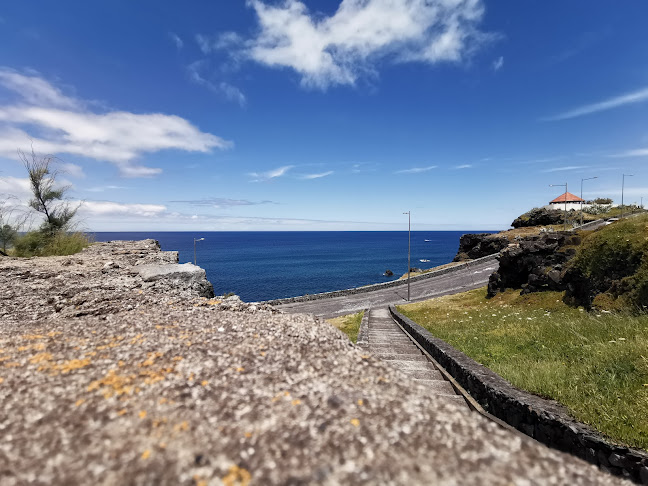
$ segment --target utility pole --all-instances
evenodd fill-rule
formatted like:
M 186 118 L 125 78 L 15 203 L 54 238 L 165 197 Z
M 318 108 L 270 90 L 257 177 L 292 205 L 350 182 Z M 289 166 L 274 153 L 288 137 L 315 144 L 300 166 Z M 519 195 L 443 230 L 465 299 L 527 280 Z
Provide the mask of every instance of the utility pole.
M 595 179 L 598 177 L 596 176 L 588 178 L 582 178 L 581 181 L 581 189 L 580 193 L 581 203 L 581 219 L 580 224 L 582 227 L 583 223 L 583 200 L 582 202 L 583 196 L 583 181 L 586 180 L 590 180 Z
M 194 238 L 194 265 L 196 265 L 196 242 L 205 240 L 205 238 L 200 238 L 198 239 Z
M 411 260 L 411 210 L 403 213 L 408 215 L 408 266 L 407 289 L 408 291 L 407 296 L 407 300 L 410 301 L 410 282 Z
M 622 194 L 621 209 L 621 213 L 620 218 L 623 218 L 624 202 L 624 187 L 625 177 L 629 177 L 634 176 L 631 174 L 623 174 L 622 181 Z

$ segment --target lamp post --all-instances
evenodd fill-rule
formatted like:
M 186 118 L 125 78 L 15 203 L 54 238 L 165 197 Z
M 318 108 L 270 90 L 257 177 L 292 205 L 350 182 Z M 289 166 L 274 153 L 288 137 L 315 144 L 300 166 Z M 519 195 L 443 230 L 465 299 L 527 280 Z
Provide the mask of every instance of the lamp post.
M 567 228 L 567 200 L 568 184 L 566 183 L 564 184 L 550 184 L 550 187 L 554 187 L 556 186 L 560 187 L 564 186 L 565 188 L 565 194 L 564 221 L 564 229 L 566 232 Z
M 194 238 L 194 265 L 196 265 L 196 242 L 205 240 L 205 238 L 200 238 L 198 239 Z
M 408 274 L 407 285 L 408 289 L 407 300 L 410 301 L 410 281 L 411 259 L 411 210 L 403 213 L 408 215 Z
M 598 177 L 596 176 L 588 178 L 582 178 L 581 181 L 581 189 L 580 193 L 581 203 L 581 219 L 580 224 L 582 227 L 583 223 L 583 200 L 582 202 L 583 196 L 583 181 L 586 180 L 590 180 L 595 179 Z
M 625 177 L 630 177 L 634 175 L 630 174 L 623 174 L 622 181 L 622 194 L 621 209 L 621 213 L 620 217 L 622 218 L 623 217 L 624 201 L 624 187 Z

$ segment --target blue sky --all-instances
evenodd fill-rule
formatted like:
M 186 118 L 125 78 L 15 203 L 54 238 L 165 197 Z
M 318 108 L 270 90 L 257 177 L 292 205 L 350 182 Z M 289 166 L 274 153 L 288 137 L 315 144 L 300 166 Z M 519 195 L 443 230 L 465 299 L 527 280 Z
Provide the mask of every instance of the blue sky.
M 646 2 L 424 0 L 264 1 L 143 1 L 4 2 L 0 9 L 0 193 L 27 198 L 25 173 L 16 156 L 17 149 L 58 155 L 61 180 L 71 185 L 70 198 L 83 202 L 79 214 L 88 230 L 402 230 L 408 226 L 403 211 L 411 210 L 413 229 L 504 230 L 519 213 L 548 202 L 563 191 L 548 184 L 569 184 L 569 191 L 579 195 L 581 178 L 599 177 L 585 182 L 584 198 L 604 196 L 620 201 L 622 173 L 634 175 L 626 179 L 625 202 L 648 200 L 648 38 Z

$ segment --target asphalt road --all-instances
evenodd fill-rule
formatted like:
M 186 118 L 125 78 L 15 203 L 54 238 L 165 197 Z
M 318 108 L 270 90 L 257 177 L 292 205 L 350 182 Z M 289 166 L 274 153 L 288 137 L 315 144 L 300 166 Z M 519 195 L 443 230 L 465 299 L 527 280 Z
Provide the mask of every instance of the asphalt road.
M 320 317 L 329 318 L 358 312 L 365 309 L 392 304 L 402 304 L 407 303 L 407 283 L 403 285 L 369 292 L 324 299 L 278 305 L 277 308 L 290 313 L 310 313 Z M 435 297 L 461 292 L 486 285 L 490 274 L 498 268 L 498 261 L 490 261 L 471 264 L 461 270 L 431 278 L 411 282 L 410 289 L 410 301 L 415 302 L 429 299 Z

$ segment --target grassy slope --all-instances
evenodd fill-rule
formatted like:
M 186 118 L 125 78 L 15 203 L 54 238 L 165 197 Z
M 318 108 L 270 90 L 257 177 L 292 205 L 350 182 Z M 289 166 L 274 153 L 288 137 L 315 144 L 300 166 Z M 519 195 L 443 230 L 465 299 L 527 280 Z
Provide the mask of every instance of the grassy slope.
M 400 307 L 401 311 L 436 335 L 502 376 L 518 387 L 542 396 L 552 398 L 564 404 L 578 420 L 587 423 L 616 440 L 634 446 L 648 449 L 648 334 L 648 315 L 633 317 L 610 313 L 592 314 L 563 305 L 561 293 L 549 292 L 520 296 L 512 290 L 486 301 L 484 288 L 464 293 Z
M 360 313 L 343 316 L 327 320 L 330 323 L 339 329 L 346 334 L 353 343 L 356 343 L 360 327 L 364 312 L 360 312 Z

